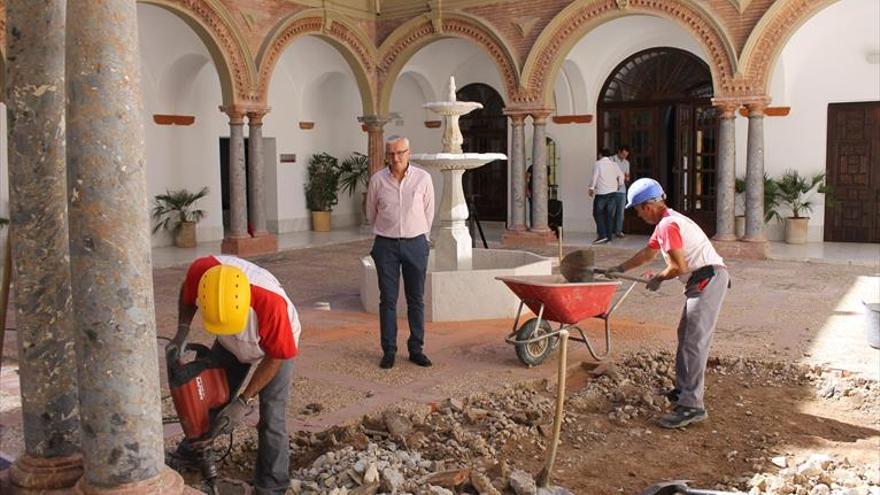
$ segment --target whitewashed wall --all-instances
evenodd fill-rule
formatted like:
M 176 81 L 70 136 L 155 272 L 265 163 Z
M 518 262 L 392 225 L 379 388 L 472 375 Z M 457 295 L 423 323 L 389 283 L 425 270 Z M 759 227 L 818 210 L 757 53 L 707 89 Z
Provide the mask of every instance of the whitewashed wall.
M 191 28 L 175 15 L 159 7 L 139 4 L 138 9 L 142 80 L 145 114 L 146 170 L 149 198 L 168 189 L 186 188 L 194 192 L 208 185 L 210 194 L 198 202 L 197 206 L 207 211 L 207 216 L 197 226 L 199 241 L 219 240 L 223 237 L 220 176 L 219 137 L 228 135 L 228 118 L 217 109 L 222 103 L 219 77 L 206 47 Z M 154 123 L 153 114 L 174 114 L 195 116 L 195 124 L 190 126 L 161 126 Z M 172 242 L 167 232 L 158 232 L 153 238 L 153 245 L 166 245 Z
M 275 165 L 266 170 L 267 200 L 267 213 L 270 230 L 277 232 L 290 232 L 310 229 L 310 214 L 306 207 L 304 192 L 308 161 L 313 154 L 327 152 L 341 161 L 354 151 L 367 154 L 367 137 L 356 117 L 363 115 L 363 106 L 355 78 L 348 64 L 339 52 L 327 42 L 312 36 L 305 36 L 294 40 L 283 53 L 273 74 L 269 89 L 269 104 L 271 111 L 264 120 L 264 137 L 275 137 L 277 154 L 296 154 L 296 163 L 281 163 L 277 159 Z M 338 205 L 333 209 L 333 227 L 355 226 L 360 220 L 360 194 L 353 198 L 341 192 Z M 312 130 L 299 129 L 299 122 L 315 122 Z
M 827 107 L 830 102 L 880 101 L 880 67 L 877 60 L 880 55 L 880 3 L 875 0 L 843 0 L 825 8 L 799 28 L 788 41 L 775 67 L 770 85 L 771 106 L 791 106 L 791 113 L 785 117 L 765 117 L 765 169 L 772 176 L 779 176 L 787 169 L 795 169 L 808 176 L 826 170 L 827 126 Z M 824 218 L 824 199 L 822 195 L 813 195 L 816 204 L 811 218 L 808 240 L 818 242 L 823 240 Z M 738 139 L 738 176 L 745 176 L 747 118 L 737 117 Z M 768 236 L 773 240 L 783 238 L 782 225 L 772 220 L 768 226 Z

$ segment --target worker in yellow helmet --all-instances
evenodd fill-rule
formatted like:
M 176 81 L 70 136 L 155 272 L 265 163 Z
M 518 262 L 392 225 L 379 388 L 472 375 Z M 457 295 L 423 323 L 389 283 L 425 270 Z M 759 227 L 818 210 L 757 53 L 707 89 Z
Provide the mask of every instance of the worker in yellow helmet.
M 289 485 L 289 442 L 286 419 L 293 368 L 293 357 L 297 355 L 301 327 L 295 307 L 276 278 L 264 268 L 237 257 L 215 255 L 198 258 L 190 266 L 180 291 L 178 332 L 165 352 L 169 359 L 180 359 L 194 316 L 200 312 L 205 330 L 217 336 L 211 352 L 214 359 L 224 367 L 233 399 L 219 413 L 212 424 L 212 436 L 230 431 L 254 410 L 254 400 L 259 396 L 258 448 L 254 487 L 258 495 L 280 495 L 285 493 Z M 253 365 L 255 371 L 247 384 L 243 383 Z

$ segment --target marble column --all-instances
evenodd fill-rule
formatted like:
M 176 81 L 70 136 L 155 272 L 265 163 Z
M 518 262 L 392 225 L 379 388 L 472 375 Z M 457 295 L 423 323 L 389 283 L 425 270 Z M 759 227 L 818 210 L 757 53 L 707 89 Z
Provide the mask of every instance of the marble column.
M 525 147 L 525 114 L 517 113 L 507 114 L 511 121 L 512 132 L 510 165 L 511 197 L 510 205 L 511 209 L 511 223 L 507 230 L 520 232 L 527 230 L 526 217 Z
M 368 146 L 369 172 L 371 176 L 378 171 L 385 167 L 384 132 L 383 133 L 384 125 L 390 121 L 390 117 L 386 117 L 377 115 L 366 115 L 359 118 L 365 127 L 368 134 Z
M 269 109 L 263 109 L 258 111 L 251 111 L 247 113 L 249 126 L 248 153 L 248 195 L 250 199 L 250 205 L 248 211 L 248 216 L 254 237 L 269 235 L 266 224 L 265 203 L 264 164 L 264 154 L 262 132 L 263 118 Z
M 247 204 L 246 175 L 243 128 L 245 111 L 234 106 L 220 108 L 229 117 L 230 135 L 228 162 L 229 199 L 229 229 L 224 236 L 224 243 L 228 240 L 235 240 L 249 237 L 247 230 Z M 225 248 L 222 252 L 228 252 Z
M 550 115 L 549 111 L 532 113 L 534 130 L 533 135 L 533 146 L 531 206 L 533 222 L 529 231 L 544 234 L 551 231 L 548 225 L 548 186 L 546 144 L 546 118 Z
M 71 281 L 76 328 L 76 346 L 84 473 L 74 491 L 80 494 L 180 494 L 185 489 L 181 476 L 164 465 L 163 438 L 151 257 L 151 241 L 145 167 L 144 131 L 136 2 L 132 0 L 97 1 L 91 0 L 67 0 L 66 60 L 68 100 L 67 123 L 67 151 Z
M 748 110 L 748 132 L 746 173 L 745 232 L 743 240 L 754 242 L 762 242 L 766 241 L 764 214 L 764 135 L 763 128 L 764 110 L 769 104 L 769 98 L 759 98 L 745 103 Z
M 720 241 L 736 241 L 735 226 L 735 176 L 736 170 L 735 150 L 736 146 L 735 137 L 735 118 L 736 112 L 740 105 L 739 102 L 720 100 L 714 102 L 719 112 L 719 133 L 718 156 L 716 168 L 716 191 L 717 196 L 716 213 L 716 232 L 714 239 Z
M 10 469 L 10 480 L 15 490 L 22 492 L 71 488 L 83 474 L 74 344 L 74 322 L 71 301 L 67 211 L 67 188 L 65 155 L 65 112 L 65 0 L 8 0 L 7 5 L 7 113 L 9 125 L 10 236 L 13 249 L 18 359 L 25 452 Z

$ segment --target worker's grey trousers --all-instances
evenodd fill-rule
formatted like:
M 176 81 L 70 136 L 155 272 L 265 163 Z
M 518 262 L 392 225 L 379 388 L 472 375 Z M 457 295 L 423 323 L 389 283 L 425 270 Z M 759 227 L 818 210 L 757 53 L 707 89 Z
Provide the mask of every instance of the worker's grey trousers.
M 257 495 L 285 495 L 290 483 L 289 472 L 289 438 L 287 428 L 286 412 L 288 408 L 293 369 L 293 358 L 283 362 L 276 375 L 259 393 L 258 446 L 256 468 L 254 478 L 254 487 Z M 236 396 L 252 365 L 239 362 L 235 356 L 216 342 L 211 352 L 225 369 L 231 396 Z
M 729 274 L 725 268 L 716 267 L 715 274 L 701 291 L 698 286 L 687 286 L 685 291 L 686 301 L 678 328 L 678 344 L 675 363 L 676 375 L 676 388 L 680 390 L 678 405 L 699 408 L 704 408 L 705 372 L 712 338 L 729 282 Z

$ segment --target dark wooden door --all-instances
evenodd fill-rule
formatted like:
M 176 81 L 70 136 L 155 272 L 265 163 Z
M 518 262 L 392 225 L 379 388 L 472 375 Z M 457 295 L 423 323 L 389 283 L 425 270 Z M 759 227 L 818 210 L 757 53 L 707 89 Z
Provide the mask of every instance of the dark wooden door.
M 668 194 L 669 204 L 675 209 L 695 221 L 709 237 L 715 235 L 716 209 L 716 193 L 715 188 L 716 168 L 716 146 L 717 120 L 714 108 L 709 105 L 679 104 L 675 106 L 676 120 L 676 146 L 672 171 L 672 179 Z
M 457 92 L 457 100 L 462 101 L 474 101 L 482 103 L 484 107 L 460 117 L 460 126 L 464 141 L 462 147 L 464 152 L 485 153 L 489 152 L 500 153 L 507 153 L 507 119 L 503 114 L 504 103 L 500 95 L 490 86 L 477 83 L 465 86 Z M 465 172 L 463 182 L 465 196 L 476 208 L 480 221 L 507 221 L 507 193 L 508 185 L 506 160 L 496 160 L 476 169 Z
M 826 179 L 833 199 L 830 203 L 826 200 L 824 234 L 824 241 L 880 243 L 880 102 L 829 103 L 828 115 Z

